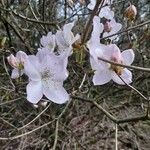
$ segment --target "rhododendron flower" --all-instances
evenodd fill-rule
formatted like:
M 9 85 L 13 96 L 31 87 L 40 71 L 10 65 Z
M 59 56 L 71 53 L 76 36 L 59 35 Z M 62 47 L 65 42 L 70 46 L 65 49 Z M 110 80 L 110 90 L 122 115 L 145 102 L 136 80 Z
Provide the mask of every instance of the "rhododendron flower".
M 74 21 L 73 23 L 69 23 L 63 26 L 63 30 L 58 30 L 56 34 L 56 41 L 58 46 L 59 52 L 60 53 L 62 53 L 64 51 L 70 51 L 70 55 L 72 52 L 71 50 L 74 48 L 72 48 L 72 44 L 80 38 L 81 37 L 77 34 L 75 37 L 74 35 L 72 31 L 71 31 L 74 25 Z
M 18 51 L 16 55 L 16 58 L 12 53 L 11 55 L 7 57 L 8 62 L 14 69 L 12 71 L 11 78 L 16 79 L 14 78 L 18 78 L 18 77 L 23 75 L 24 71 L 24 63 L 27 61 L 28 57 L 23 51 Z
M 94 85 L 101 85 L 105 84 L 111 80 L 111 79 L 118 84 L 122 85 L 126 83 L 127 84 L 131 83 L 132 81 L 132 73 L 126 68 L 125 68 L 107 63 L 99 59 L 99 58 L 103 58 L 107 60 L 122 64 L 126 65 L 130 65 L 133 62 L 134 58 L 134 53 L 132 49 L 126 50 L 121 53 L 119 48 L 114 44 L 110 44 L 100 49 L 96 53 L 91 53 L 92 56 L 91 59 L 94 59 L 91 64 L 93 70 L 95 70 L 94 76 L 93 77 L 93 81 Z M 97 55 L 95 56 L 93 56 L 93 54 Z M 120 79 L 121 77 L 122 79 L 122 80 Z
M 110 35 L 116 34 L 120 29 L 121 31 L 122 25 L 123 24 L 118 23 L 113 19 L 109 22 L 106 21 L 104 24 L 104 32 L 103 37 L 112 36 Z M 119 35 L 115 35 L 111 37 L 108 37 L 112 40 L 113 40 Z
M 90 2 L 87 7 L 89 8 L 87 9 L 93 10 L 96 4 L 96 0 L 90 0 Z M 106 0 L 103 2 L 103 6 L 112 4 L 113 0 Z
M 104 28 L 103 24 L 101 23 L 100 22 L 100 18 L 98 16 L 94 16 L 93 21 L 93 29 L 90 40 L 88 41 L 87 45 L 90 50 L 93 46 L 95 50 L 95 48 L 96 46 L 100 44 L 100 34 L 103 32 Z
M 39 102 L 43 95 L 44 94 L 47 98 L 53 102 L 60 104 L 64 103 L 69 100 L 69 96 L 63 86 L 63 82 L 68 76 L 68 72 L 66 68 L 67 66 L 68 57 L 65 55 L 56 56 L 54 53 L 51 53 L 47 50 L 39 50 L 36 56 L 32 55 L 30 56 L 28 61 L 25 66 L 25 72 L 28 76 L 29 78 L 29 82 L 26 88 L 27 92 L 27 100 L 35 104 Z
M 100 43 L 100 34 L 103 32 L 104 28 L 103 24 L 101 23 L 100 22 L 100 18 L 98 16 L 94 16 L 93 21 L 93 29 L 90 40 L 87 42 L 87 46 L 89 50 L 91 55 L 90 56 L 90 60 L 92 68 L 95 68 L 95 64 L 99 63 L 98 62 L 97 56 L 101 54 L 102 55 L 101 51 L 102 53 L 101 49 L 105 48 L 105 45 Z
M 104 18 L 103 17 L 109 20 L 112 20 L 114 17 L 114 11 L 111 10 L 109 6 L 104 6 L 106 7 L 102 7 L 100 11 L 99 16 L 100 18 Z
M 52 52 L 53 52 L 56 44 L 55 39 L 55 35 L 51 33 L 53 32 L 49 32 L 46 36 L 42 36 L 42 39 L 41 37 L 40 42 L 43 47 L 44 48 L 45 48 L 51 51 Z

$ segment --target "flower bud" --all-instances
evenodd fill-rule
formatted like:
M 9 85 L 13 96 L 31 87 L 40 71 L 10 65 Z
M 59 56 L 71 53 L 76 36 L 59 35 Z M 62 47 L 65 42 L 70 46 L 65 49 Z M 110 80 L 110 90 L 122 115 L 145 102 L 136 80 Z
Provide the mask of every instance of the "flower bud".
M 79 39 L 75 41 L 72 45 L 73 49 L 78 50 L 76 49 L 80 50 L 82 46 L 81 41 L 81 39 Z
M 79 2 L 82 6 L 83 5 L 85 4 L 85 0 L 79 0 Z
M 71 7 L 73 7 L 74 3 L 73 0 L 67 0 L 68 5 Z
M 104 32 L 110 32 L 112 29 L 111 25 L 109 21 L 106 21 L 104 24 Z
M 126 10 L 125 9 L 124 15 L 127 19 L 132 20 L 134 20 L 135 19 L 137 14 L 137 10 L 135 6 L 131 4 L 130 5 Z
M 19 60 L 12 54 L 11 55 L 7 57 L 8 63 L 14 68 L 18 68 L 19 64 Z

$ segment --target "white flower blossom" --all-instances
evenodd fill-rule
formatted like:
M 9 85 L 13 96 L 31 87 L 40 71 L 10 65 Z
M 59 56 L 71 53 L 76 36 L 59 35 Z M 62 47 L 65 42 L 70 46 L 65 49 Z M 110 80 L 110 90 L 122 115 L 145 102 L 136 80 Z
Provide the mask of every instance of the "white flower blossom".
M 125 68 L 107 63 L 99 59 L 99 58 L 103 58 L 107 60 L 122 64 L 126 65 L 130 65 L 133 61 L 135 56 L 133 51 L 132 49 L 126 50 L 121 53 L 119 48 L 114 44 L 111 44 L 104 47 L 99 47 L 99 49 L 95 50 L 96 52 L 91 53 L 91 65 L 93 70 L 95 70 L 93 78 L 93 81 L 94 85 L 101 85 L 105 84 L 111 80 L 111 79 L 118 84 L 123 85 L 126 83 L 126 84 L 130 84 L 132 81 L 132 73 L 126 68 Z M 120 79 L 121 77 L 122 79 L 122 80 Z M 93 56 L 94 55 L 96 56 Z
M 51 52 L 53 52 L 56 45 L 55 39 L 55 35 L 53 34 L 51 33 L 53 32 L 47 32 L 49 33 L 45 36 L 42 36 L 41 40 L 40 38 L 40 42 L 42 46 L 42 48 L 47 49 Z
M 72 52 L 72 48 L 73 50 L 72 44 L 80 38 L 81 37 L 77 34 L 75 37 L 74 35 L 72 31 L 71 31 L 74 25 L 74 21 L 73 23 L 69 23 L 64 25 L 63 28 L 63 30 L 58 30 L 56 33 L 56 41 L 58 46 L 58 50 L 60 54 L 65 51 L 69 51 L 71 56 Z
M 110 22 L 105 22 L 108 23 L 107 26 L 109 26 L 109 28 L 110 30 L 108 32 L 104 30 L 104 34 L 103 34 L 103 37 L 111 36 L 111 35 L 116 34 L 119 31 L 121 30 L 122 27 L 122 24 L 118 23 L 113 19 Z M 115 36 L 109 37 L 112 40 L 116 39 L 118 37 L 118 35 L 114 35 Z M 105 29 L 105 24 L 104 24 L 104 29 Z M 109 25 L 108 24 L 109 24 Z
M 29 78 L 29 82 L 26 88 L 27 94 L 27 100 L 30 102 L 35 104 L 39 102 L 43 95 L 43 94 L 50 100 L 55 103 L 61 104 L 64 103 L 69 100 L 69 96 L 63 86 L 63 82 L 68 76 L 68 72 L 66 68 L 67 66 L 68 58 L 65 54 L 60 56 L 56 56 L 55 54 L 50 52 L 47 50 L 39 50 L 35 57 L 34 55 L 29 56 L 28 62 L 24 65 L 25 69 L 26 76 L 27 74 Z
M 16 58 L 12 53 L 11 55 L 7 57 L 8 62 L 14 69 L 12 71 L 11 78 L 13 78 L 14 79 L 19 77 L 23 75 L 24 71 L 24 63 L 27 61 L 28 57 L 23 51 L 18 51 L 16 55 Z
M 96 4 L 96 0 L 90 0 L 90 2 L 87 7 L 89 8 L 87 9 L 93 10 Z M 107 5 L 111 5 L 113 2 L 113 0 L 105 0 L 103 4 L 103 6 Z

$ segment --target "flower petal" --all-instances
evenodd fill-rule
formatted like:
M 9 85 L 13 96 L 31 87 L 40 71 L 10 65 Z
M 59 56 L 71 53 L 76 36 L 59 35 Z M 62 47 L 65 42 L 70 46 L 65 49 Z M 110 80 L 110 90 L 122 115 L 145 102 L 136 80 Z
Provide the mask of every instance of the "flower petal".
M 100 70 L 96 71 L 93 77 L 93 81 L 94 85 L 101 85 L 105 84 L 111 80 L 111 74 L 109 70 L 105 69 L 106 70 Z
M 35 81 L 39 81 L 41 78 L 40 71 L 39 73 L 40 67 L 39 62 L 37 57 L 33 55 L 29 56 L 28 60 L 24 65 L 24 69 L 25 73 L 31 80 Z
M 42 73 L 45 69 L 48 71 L 50 71 L 48 72 L 54 76 L 52 77 L 54 80 L 63 81 L 68 77 L 68 72 L 66 68 L 67 66 L 68 60 L 68 56 L 64 54 L 67 54 L 65 53 L 61 55 L 57 56 L 56 55 L 52 53 L 50 54 L 45 56 L 41 64 Z
M 65 25 L 64 24 L 63 31 L 64 37 L 66 42 L 70 45 L 73 44 L 74 35 L 73 35 L 72 31 L 71 31 L 74 25 L 74 22 L 70 23 L 69 23 Z
M 129 72 L 129 70 L 125 68 L 123 71 L 121 76 L 120 77 L 124 80 L 122 81 L 117 74 L 113 71 L 111 72 L 112 78 L 112 80 L 118 84 L 123 85 L 126 83 L 126 84 L 130 84 L 132 81 L 132 74 L 130 70 Z
M 46 97 L 53 102 L 58 104 L 62 104 L 69 100 L 69 96 L 67 92 L 62 85 L 62 83 L 60 82 L 54 82 L 51 80 L 46 80 L 48 81 L 44 81 L 43 84 L 43 92 Z
M 39 81 L 30 81 L 27 86 L 26 88 L 27 94 L 27 100 L 30 102 L 35 104 L 39 102 L 43 95 L 42 90 L 42 83 Z
M 87 9 L 93 10 L 96 4 L 96 0 L 90 0 L 90 2 L 87 7 L 89 8 Z
M 92 35 L 91 39 L 93 42 L 100 43 L 100 35 L 103 31 L 104 27 L 102 23 L 100 23 L 100 18 L 98 16 L 94 16 L 93 21 L 93 28 Z
M 134 60 L 135 55 L 132 49 L 128 49 L 128 50 L 123 51 L 121 54 L 123 58 L 123 64 L 127 65 L 131 65 Z
M 104 6 L 106 7 L 102 7 L 101 12 L 100 10 L 99 17 L 101 18 L 106 17 L 104 18 L 108 19 L 112 20 L 114 16 L 114 12 L 111 10 L 109 6 Z
M 56 42 L 58 46 L 59 50 L 63 50 L 69 47 L 70 46 L 69 43 L 68 44 L 64 37 L 63 31 L 59 30 L 56 32 Z
M 56 44 L 55 41 L 55 35 L 52 34 L 52 32 L 48 32 L 47 36 L 42 36 L 42 38 L 40 40 L 42 46 L 48 48 L 52 53 L 54 51 L 55 45 Z
M 14 79 L 19 78 L 19 70 L 17 69 L 13 69 L 11 74 L 11 78 Z

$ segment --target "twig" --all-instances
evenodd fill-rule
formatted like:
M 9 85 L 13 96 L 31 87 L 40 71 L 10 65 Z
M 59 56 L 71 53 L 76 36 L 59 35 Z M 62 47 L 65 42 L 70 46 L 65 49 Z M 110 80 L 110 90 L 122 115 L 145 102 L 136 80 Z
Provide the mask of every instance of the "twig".
M 59 120 L 58 118 L 56 122 L 55 133 L 55 137 L 54 144 L 52 150 L 55 150 L 57 145 L 58 137 L 58 130 L 59 124 Z
M 39 112 L 39 116 L 38 114 L 35 118 L 25 125 L 17 129 L 19 130 L 17 131 L 21 130 L 26 127 L 32 123 L 38 118 L 50 107 L 51 103 L 40 113 Z
M 126 83 L 123 79 L 124 78 L 120 78 L 122 77 L 118 75 L 119 78 L 130 88 L 136 92 L 143 98 L 145 99 L 143 100 L 149 101 L 149 99 L 145 97 L 142 93 L 135 88 L 129 84 Z
M 114 65 L 123 67 L 132 69 L 146 72 L 150 72 L 150 68 L 145 68 L 131 65 L 127 65 L 121 64 L 111 61 L 107 60 L 103 58 L 98 57 L 98 59 L 103 61 Z
M 110 37 L 124 33 L 132 30 L 140 27 L 150 23 L 150 20 L 149 20 L 147 21 L 146 21 L 137 25 L 133 26 L 122 31 L 116 33 L 103 38 L 101 38 L 101 40 L 104 39 L 106 39 Z
M 18 36 L 25 46 L 30 53 L 31 54 L 32 54 L 32 50 L 30 46 L 28 46 L 30 45 L 26 43 L 26 42 L 19 32 L 13 24 L 8 21 L 8 20 L 3 17 L 3 19 L 6 20 L 4 21 L 8 23 L 8 24 L 13 30 L 17 36 Z
M 115 124 L 115 150 L 118 150 L 118 126 L 119 125 Z
M 81 83 L 79 87 L 79 89 L 81 89 L 83 85 L 83 84 L 85 81 L 86 77 L 86 73 L 85 73 Z
M 13 90 L 15 90 L 15 86 L 14 83 L 13 83 L 8 71 L 5 61 L 5 57 L 3 55 L 2 59 L 3 57 L 3 62 L 4 68 L 9 78 L 10 82 L 13 87 Z
M 57 120 L 61 118 L 62 116 L 62 114 L 63 116 L 66 111 L 71 101 L 69 101 L 63 110 L 60 115 L 51 121 L 49 121 L 49 122 L 42 125 L 28 132 L 26 132 L 22 134 L 10 137 L 0 137 L 0 140 L 12 140 L 17 139 L 30 134 L 46 126 L 47 126 Z
M 86 99 L 81 97 L 74 96 L 70 96 L 74 99 L 75 99 L 88 102 L 92 104 L 105 114 L 110 120 L 117 124 L 120 124 L 130 122 L 134 122 L 141 121 L 150 120 L 150 117 L 146 114 L 145 114 L 141 116 L 131 117 L 127 118 L 119 119 L 116 118 L 107 111 L 101 106 L 96 102 L 93 100 Z
M 84 30 L 83 33 L 81 40 L 81 42 L 83 45 L 86 41 L 89 35 L 90 30 L 92 23 L 92 21 L 98 10 L 100 5 L 103 1 L 104 0 L 97 0 L 96 3 L 96 4 L 90 16 L 89 21 L 88 21 Z

